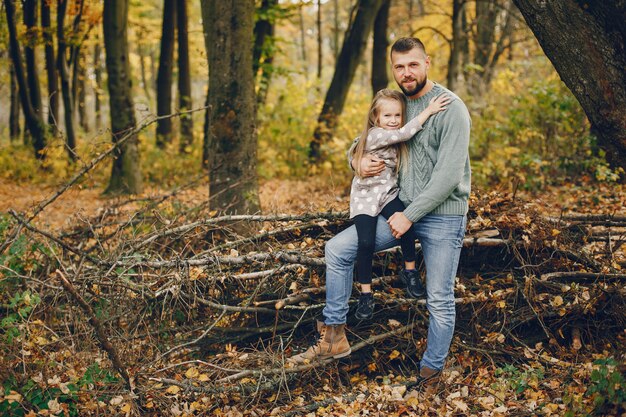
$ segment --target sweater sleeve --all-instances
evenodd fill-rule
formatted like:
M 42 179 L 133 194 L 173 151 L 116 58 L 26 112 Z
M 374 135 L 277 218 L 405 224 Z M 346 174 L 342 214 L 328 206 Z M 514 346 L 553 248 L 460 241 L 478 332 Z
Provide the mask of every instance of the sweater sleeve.
M 418 121 L 416 116 L 405 125 L 399 129 L 395 130 L 388 130 L 378 127 L 370 129 L 367 140 L 366 150 L 371 151 L 407 141 L 413 137 L 418 131 L 422 130 L 422 126 Z
M 355 171 L 353 167 L 352 168 L 353 153 L 354 149 L 356 146 L 360 138 L 358 136 L 353 142 L 347 152 L 347 157 L 350 170 Z
M 471 123 L 469 114 L 464 104 L 459 100 L 454 100 L 445 112 L 440 113 L 439 130 L 438 134 L 440 143 L 437 153 L 437 159 L 430 179 L 421 192 L 404 211 L 405 216 L 414 223 L 432 211 L 447 199 L 453 192 L 463 179 L 466 164 L 469 157 L 469 144 Z

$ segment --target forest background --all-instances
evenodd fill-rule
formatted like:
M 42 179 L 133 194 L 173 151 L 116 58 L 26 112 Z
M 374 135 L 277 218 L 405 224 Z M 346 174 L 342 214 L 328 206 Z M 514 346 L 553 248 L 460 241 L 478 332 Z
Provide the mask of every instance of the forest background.
M 624 413 L 624 244 L 626 240 L 623 133 L 605 129 L 606 105 L 619 108 L 625 81 L 586 64 L 584 47 L 567 48 L 571 62 L 562 63 L 528 26 L 523 12 L 532 2 L 502 0 L 316 1 L 199 2 L 175 1 L 4 1 L 0 18 L 0 203 L 2 382 L 0 410 L 11 415 L 61 415 L 159 413 L 178 415 L 351 414 L 578 415 Z M 323 245 L 345 226 L 351 173 L 346 162 L 346 150 L 362 128 L 373 91 L 396 87 L 389 73 L 388 46 L 400 36 L 420 36 L 433 62 L 429 77 L 455 91 L 465 102 L 473 119 L 470 147 L 473 187 L 468 235 L 457 284 L 460 321 L 444 385 L 435 393 L 425 393 L 413 387 L 416 365 L 424 345 L 427 317 L 423 303 L 407 301 L 395 279 L 397 253 L 390 251 L 377 257 L 377 300 L 381 306 L 372 323 L 351 323 L 353 342 L 363 342 L 349 360 L 285 371 L 283 357 L 305 346 L 324 299 Z M 582 67 L 594 81 L 585 86 L 619 98 L 604 101 L 566 85 L 563 67 Z M 570 25 L 586 35 L 574 17 Z M 598 20 L 612 21 L 602 9 Z

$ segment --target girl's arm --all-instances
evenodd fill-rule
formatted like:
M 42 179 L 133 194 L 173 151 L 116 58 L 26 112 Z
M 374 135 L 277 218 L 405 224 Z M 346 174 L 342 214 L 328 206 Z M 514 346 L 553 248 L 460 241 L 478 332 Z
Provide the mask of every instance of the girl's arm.
M 370 151 L 406 141 L 412 138 L 416 133 L 422 129 L 425 122 L 430 116 L 446 109 L 446 105 L 450 103 L 451 99 L 447 94 L 442 94 L 430 100 L 428 107 L 402 127 L 396 130 L 387 130 L 377 127 L 370 129 L 367 140 L 366 150 Z

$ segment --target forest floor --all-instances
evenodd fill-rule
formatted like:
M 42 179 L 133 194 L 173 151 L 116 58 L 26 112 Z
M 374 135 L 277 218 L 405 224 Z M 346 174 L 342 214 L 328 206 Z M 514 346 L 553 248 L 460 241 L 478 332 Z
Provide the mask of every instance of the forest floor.
M 152 188 L 131 202 L 104 196 L 96 189 L 70 189 L 34 219 L 33 241 L 49 242 L 43 231 L 67 245 L 69 255 L 32 250 L 1 258 L 7 281 L 10 275 L 26 279 L 28 290 L 0 295 L 1 323 L 0 376 L 5 390 L 0 393 L 0 415 L 32 416 L 47 415 L 298 416 L 444 416 L 625 415 L 626 411 L 626 326 L 626 250 L 626 186 L 591 182 L 546 187 L 537 192 L 499 190 L 479 191 L 472 197 L 468 237 L 474 239 L 464 253 L 455 290 L 457 298 L 457 330 L 441 384 L 427 391 L 415 385 L 416 366 L 425 347 L 427 314 L 423 303 L 407 300 L 395 279 L 397 256 L 393 254 L 377 257 L 376 314 L 371 323 L 349 321 L 349 336 L 355 352 L 347 359 L 296 369 L 280 365 L 285 356 L 308 346 L 314 316 L 323 300 L 323 243 L 346 224 L 344 217 L 306 217 L 313 213 L 344 212 L 348 207 L 347 187 L 317 180 L 267 180 L 259 186 L 263 215 L 293 214 L 289 221 L 265 221 L 253 246 L 229 227 L 210 229 L 211 213 L 193 210 L 207 200 L 207 185 L 176 191 L 174 204 L 149 206 L 169 191 Z M 26 213 L 55 192 L 57 187 L 27 184 L 19 185 L 0 180 L 0 212 Z M 123 237 L 108 240 L 106 233 L 117 218 L 128 222 L 142 216 L 150 222 L 124 234 L 123 224 L 115 231 Z M 180 261 L 200 259 L 213 248 L 220 265 L 189 263 L 185 270 L 165 263 L 174 253 Z M 121 356 L 119 367 L 98 345 L 106 333 Z M 130 261 L 138 246 L 152 256 L 148 261 Z M 73 287 L 95 309 L 90 312 L 70 293 Z M 195 228 L 169 239 L 170 230 L 190 224 Z M 83 260 L 96 253 L 104 263 L 84 267 Z M 272 312 L 277 299 L 293 309 Z M 72 276 L 70 286 L 58 287 L 62 275 Z M 258 260 L 267 252 L 273 256 L 266 263 Z M 125 365 L 131 378 L 119 378 Z M 117 256 L 115 273 L 108 259 Z M 44 265 L 38 271 L 27 258 Z M 269 271 L 276 280 L 258 277 Z

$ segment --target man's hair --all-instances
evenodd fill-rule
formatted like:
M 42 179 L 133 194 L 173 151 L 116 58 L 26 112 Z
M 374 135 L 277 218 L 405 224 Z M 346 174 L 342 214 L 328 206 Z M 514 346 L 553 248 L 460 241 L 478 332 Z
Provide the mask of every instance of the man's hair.
M 419 49 L 426 55 L 425 47 L 421 40 L 417 38 L 413 37 L 403 37 L 395 41 L 391 48 L 390 54 L 394 53 L 392 52 L 404 53 L 416 48 Z

